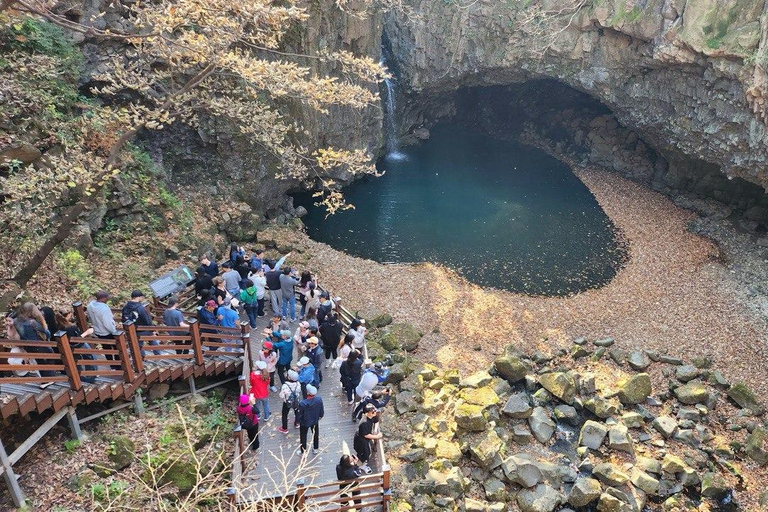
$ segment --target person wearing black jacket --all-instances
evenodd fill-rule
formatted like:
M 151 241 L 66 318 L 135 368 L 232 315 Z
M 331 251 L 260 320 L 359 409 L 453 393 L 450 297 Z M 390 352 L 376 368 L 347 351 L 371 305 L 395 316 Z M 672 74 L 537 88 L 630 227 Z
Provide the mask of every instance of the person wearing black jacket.
M 152 326 L 153 322 L 149 313 L 143 303 L 144 297 L 144 293 L 139 290 L 134 290 L 131 295 L 131 300 L 126 303 L 122 310 L 121 319 L 123 324 L 129 321 L 133 321 L 134 325 L 139 326 Z M 143 350 L 144 341 L 143 336 L 139 336 L 139 345 Z M 149 342 L 150 345 L 159 345 L 158 341 L 154 340 Z M 142 356 L 146 354 L 142 349 Z M 155 351 L 156 355 L 160 351 Z
M 353 412 L 353 421 L 359 421 L 362 417 L 367 404 L 371 404 L 378 410 L 383 409 L 389 402 L 391 398 L 391 391 L 388 387 L 385 391 L 376 391 L 371 394 L 371 396 L 364 398 L 355 408 Z
M 201 265 L 197 270 L 198 273 L 202 271 L 204 273 L 208 275 L 212 278 L 218 276 L 219 270 L 217 263 L 210 260 L 207 254 L 201 255 L 200 261 Z
M 341 364 L 340 373 L 341 382 L 346 394 L 349 405 L 354 404 L 353 394 L 355 389 L 360 382 L 362 374 L 362 359 L 359 351 L 353 349 L 350 353 L 346 361 Z
M 196 278 L 195 283 L 195 291 L 198 296 L 202 295 L 204 290 L 211 290 L 213 284 L 212 277 L 208 274 L 200 269 L 198 269 Z
M 332 360 L 335 360 L 338 356 L 337 351 L 338 347 L 341 343 L 342 337 L 342 324 L 337 319 L 334 313 L 329 314 L 326 322 L 321 325 L 319 330 L 326 361 L 325 367 L 328 368 Z
M 364 472 L 357 464 L 358 460 L 355 455 L 342 455 L 338 465 L 336 467 L 336 474 L 337 478 L 340 482 L 339 487 L 342 492 L 341 498 L 348 498 L 351 490 L 352 496 L 358 496 L 362 492 L 358 489 L 359 485 L 355 480 L 363 476 Z M 361 504 L 361 499 L 355 499 L 354 504 Z M 342 506 L 345 502 L 350 507 L 351 500 L 346 502 L 341 501 Z

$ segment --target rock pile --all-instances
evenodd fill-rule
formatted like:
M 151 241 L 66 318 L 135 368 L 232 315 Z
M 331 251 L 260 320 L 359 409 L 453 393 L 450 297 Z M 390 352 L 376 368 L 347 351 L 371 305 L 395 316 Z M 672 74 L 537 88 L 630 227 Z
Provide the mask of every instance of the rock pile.
M 555 357 L 523 356 L 510 345 L 489 369 L 461 379 L 455 370 L 441 371 L 432 365 L 409 364 L 410 374 L 404 375 L 395 400 L 399 421 L 410 423 L 409 439 L 390 441 L 390 458 L 397 453 L 401 467 L 395 463 L 399 504 L 404 510 L 430 510 L 456 507 L 460 510 L 544 512 L 583 510 L 606 512 L 639 512 L 643 510 L 696 510 L 699 500 L 710 501 L 712 511 L 726 502 L 730 510 L 740 510 L 734 490 L 743 485 L 743 467 L 768 464 L 768 431 L 760 418 L 762 407 L 744 383 L 731 386 L 703 359 L 688 365 L 675 358 L 648 351 L 627 352 L 610 348 L 614 340 L 599 340 L 591 346 L 582 339 Z

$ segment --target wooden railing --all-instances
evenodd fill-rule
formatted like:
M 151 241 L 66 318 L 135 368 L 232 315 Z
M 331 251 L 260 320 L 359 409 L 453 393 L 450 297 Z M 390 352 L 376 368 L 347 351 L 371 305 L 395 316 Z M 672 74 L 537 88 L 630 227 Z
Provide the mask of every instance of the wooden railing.
M 205 325 L 202 329 L 196 319 L 190 319 L 189 327 L 137 326 L 130 320 L 112 338 L 69 338 L 65 330 L 53 334 L 53 341 L 0 340 L 0 384 L 33 384 L 67 382 L 72 390 L 80 390 L 84 384 L 98 377 L 121 380 L 125 383 L 135 383 L 145 371 L 145 363 L 182 363 L 186 360 L 195 365 L 203 365 L 208 360 L 224 355 L 243 358 L 252 361 L 249 342 L 250 330 L 247 323 L 242 323 L 240 328 L 231 328 Z M 78 302 L 73 305 L 75 320 L 81 330 L 87 330 L 86 314 L 82 303 Z M 11 364 L 8 359 L 21 359 L 23 364 Z M 26 375 L 17 374 L 26 371 Z M 12 351 L 14 347 L 21 350 Z

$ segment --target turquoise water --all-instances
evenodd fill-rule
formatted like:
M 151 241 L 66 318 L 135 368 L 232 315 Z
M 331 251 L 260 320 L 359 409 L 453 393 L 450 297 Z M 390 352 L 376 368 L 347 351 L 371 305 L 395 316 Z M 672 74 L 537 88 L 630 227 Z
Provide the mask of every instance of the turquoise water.
M 382 178 L 361 180 L 344 189 L 347 200 L 356 207 L 326 218 L 323 210 L 314 206 L 308 193 L 295 196 L 295 204 L 306 206 L 310 213 L 303 219 L 312 238 L 355 256 L 383 262 L 436 262 L 453 269 L 476 284 L 529 294 L 559 296 L 601 286 L 612 279 L 624 258 L 624 252 L 617 240 L 612 224 L 589 191 L 567 166 L 540 150 L 470 132 L 461 126 L 445 125 L 434 129 L 430 138 L 422 146 L 403 149 L 402 158 L 382 160 L 379 168 L 387 173 Z

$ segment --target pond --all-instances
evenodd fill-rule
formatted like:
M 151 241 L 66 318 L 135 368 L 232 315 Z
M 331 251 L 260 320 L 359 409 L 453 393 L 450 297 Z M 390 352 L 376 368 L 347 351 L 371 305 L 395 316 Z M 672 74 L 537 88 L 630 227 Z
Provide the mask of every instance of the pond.
M 562 296 L 604 285 L 613 278 L 624 260 L 625 253 L 612 224 L 587 188 L 566 165 L 538 149 L 472 132 L 463 126 L 448 124 L 434 128 L 430 138 L 420 146 L 406 148 L 395 158 L 384 159 L 378 164 L 385 176 L 355 182 L 344 190 L 347 200 L 356 207 L 325 218 L 325 210 L 314 206 L 310 194 L 296 195 L 294 204 L 305 206 L 310 213 L 303 219 L 310 237 L 352 255 L 381 262 L 433 262 L 447 266 L 478 285 L 534 295 Z

